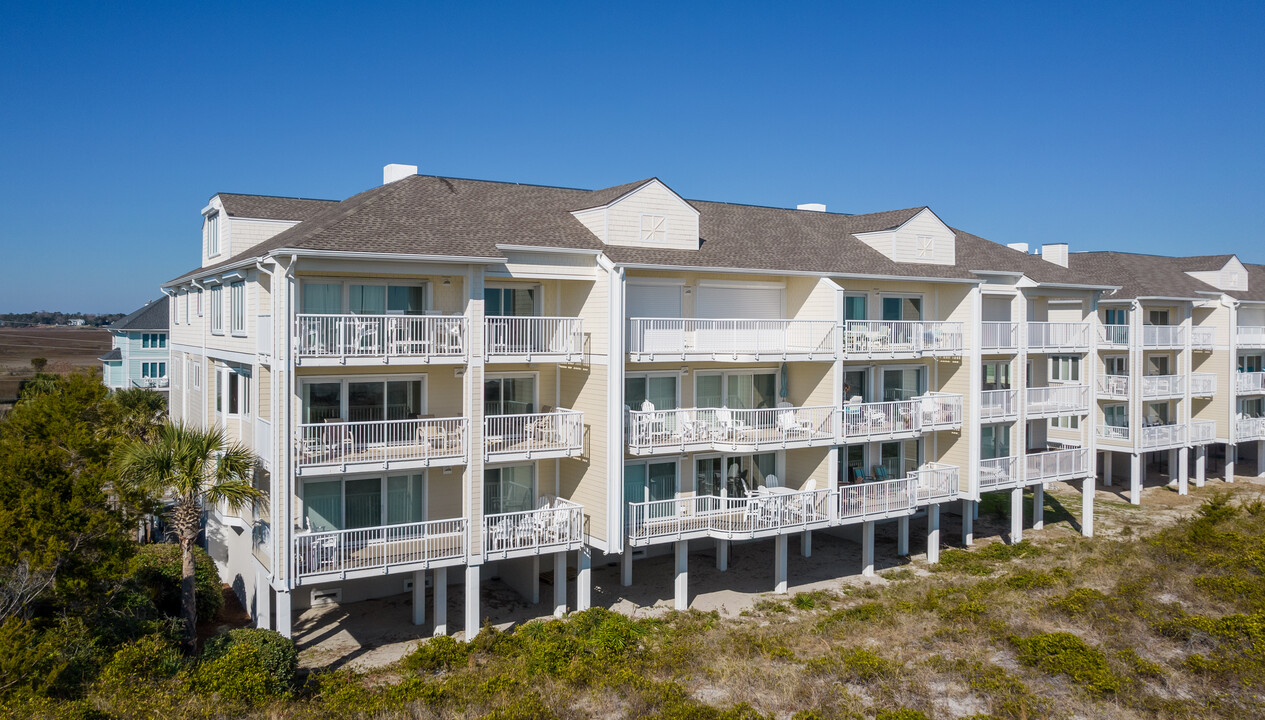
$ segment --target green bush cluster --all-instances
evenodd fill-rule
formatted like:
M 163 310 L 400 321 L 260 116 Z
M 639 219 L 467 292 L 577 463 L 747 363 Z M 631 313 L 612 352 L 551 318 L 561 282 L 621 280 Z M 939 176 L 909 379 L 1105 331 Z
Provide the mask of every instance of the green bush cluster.
M 953 572 L 977 576 L 986 576 L 992 574 L 1001 563 L 1011 561 L 1015 559 L 1035 557 L 1043 553 L 1041 549 L 1025 540 L 1014 544 L 1007 544 L 996 542 L 974 550 L 951 548 L 942 552 L 939 563 L 931 568 L 937 572 Z
M 450 670 L 466 664 L 470 655 L 469 645 L 457 641 L 450 636 L 442 635 L 419 644 L 417 649 L 404 658 L 402 663 L 404 668 L 417 673 L 431 673 Z
M 922 711 L 906 708 L 901 708 L 893 710 L 881 710 L 876 713 L 875 720 L 930 720 L 929 716 Z
M 1089 645 L 1076 635 L 1067 632 L 1038 633 L 1028 637 L 1011 636 L 1010 641 L 1019 651 L 1019 660 L 1025 664 L 1051 674 L 1065 675 L 1092 694 L 1099 695 L 1116 694 L 1120 689 L 1120 681 L 1111 670 L 1103 652 Z
M 272 678 L 271 688 L 278 688 L 283 692 L 290 690 L 293 686 L 298 663 L 297 649 L 293 640 L 271 630 L 245 628 L 231 630 L 211 638 L 205 643 L 200 659 L 202 663 L 215 663 L 241 646 L 253 649 L 260 668 Z
M 146 588 L 155 607 L 165 614 L 174 617 L 180 617 L 182 563 L 180 546 L 173 543 L 161 543 L 140 546 L 131 561 L 129 570 L 133 578 Z M 223 608 L 222 584 L 214 562 L 202 548 L 194 546 L 195 589 L 197 616 L 199 622 L 214 620 Z
M 937 655 L 930 660 L 931 666 L 944 671 L 951 672 L 963 678 L 968 686 L 988 703 L 991 715 L 1000 718 L 1019 720 L 1046 716 L 1052 709 L 1052 704 L 1048 699 L 1035 695 L 1023 681 L 1000 667 L 989 663 L 958 658 L 951 661 Z
M 1065 594 L 1052 598 L 1048 603 L 1050 608 L 1072 616 L 1083 615 L 1090 612 L 1102 612 L 1108 610 L 1112 603 L 1112 598 L 1095 589 L 1082 587 L 1071 590 Z

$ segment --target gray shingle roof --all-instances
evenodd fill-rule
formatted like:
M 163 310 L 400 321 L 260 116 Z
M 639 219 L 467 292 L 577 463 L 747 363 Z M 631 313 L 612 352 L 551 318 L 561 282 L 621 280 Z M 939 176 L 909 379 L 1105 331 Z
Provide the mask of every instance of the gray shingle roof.
M 150 302 L 110 325 L 108 329 L 117 331 L 121 330 L 134 331 L 157 330 L 167 330 L 169 325 L 169 299 L 166 294 L 160 298 Z
M 653 180 L 648 179 L 596 191 L 417 175 L 387 185 L 376 187 L 336 204 L 327 205 L 297 225 L 229 260 L 194 272 L 204 272 L 280 249 L 292 249 L 469 257 L 494 261 L 504 256 L 497 245 L 520 245 L 604 251 L 616 263 L 778 271 L 812 271 L 827 274 L 858 274 L 949 279 L 973 279 L 972 270 L 1019 271 L 1040 282 L 1082 284 L 1085 279 L 1057 265 L 958 230 L 958 256 L 956 265 L 896 263 L 856 238 L 854 234 L 895 229 L 925 208 L 919 207 L 870 214 L 850 215 L 701 201 L 688 201 L 700 214 L 700 246 L 697 251 L 606 246 L 571 215 L 571 211 L 603 205 Z
M 337 205 L 339 201 L 333 200 L 227 193 L 217 193 L 223 204 L 225 213 L 231 217 L 300 221 L 306 220 L 321 210 L 333 205 Z
M 1121 288 L 1104 299 L 1133 299 L 1144 297 L 1200 298 L 1220 290 L 1187 274 L 1188 268 L 1195 271 L 1221 267 L 1225 263 L 1208 260 L 1213 256 L 1190 258 L 1106 251 L 1070 253 L 1069 268 L 1088 277 L 1103 281 L 1110 280 Z M 1229 260 L 1229 256 L 1216 256 Z
M 101 361 L 118 361 L 122 359 L 121 348 L 115 347 L 105 354 L 97 358 Z

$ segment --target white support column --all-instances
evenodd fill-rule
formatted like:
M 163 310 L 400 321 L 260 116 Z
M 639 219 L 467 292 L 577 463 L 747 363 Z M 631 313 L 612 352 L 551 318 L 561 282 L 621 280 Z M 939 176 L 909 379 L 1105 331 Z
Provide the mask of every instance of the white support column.
M 1113 459 L 1114 453 L 1110 451 L 1104 451 L 1104 484 L 1108 487 L 1112 486 L 1113 464 Z
M 1011 492 L 1010 515 L 1010 541 L 1012 544 L 1022 541 L 1023 527 L 1023 488 L 1013 488 Z
M 874 544 L 875 540 L 874 531 L 874 521 L 864 521 L 862 525 L 862 568 L 861 572 L 862 576 L 870 577 L 875 575 L 874 554 Z
M 675 543 L 675 559 L 674 606 L 676 610 L 685 611 L 689 606 L 688 590 L 688 541 L 681 540 Z
M 1168 485 L 1175 487 L 1178 485 L 1178 477 L 1177 473 L 1178 459 L 1178 448 L 1171 448 L 1167 455 L 1167 460 L 1169 479 Z
M 1143 455 L 1137 452 L 1130 453 L 1130 480 L 1129 503 L 1140 506 L 1143 481 L 1143 476 L 1144 470 L 1142 462 Z
M 480 633 L 480 574 L 481 566 L 467 566 L 466 571 L 465 606 L 465 641 L 469 642 Z
M 433 573 L 434 617 L 435 615 L 434 636 L 447 635 L 447 568 L 436 568 Z
M 812 553 L 812 530 L 806 530 L 801 533 L 801 555 L 806 558 L 810 558 Z
M 1033 523 L 1032 525 L 1034 530 L 1043 530 L 1043 517 L 1044 487 L 1040 482 L 1033 486 Z
M 967 548 L 973 544 L 973 525 L 976 501 L 964 499 L 962 509 L 962 523 L 963 543 Z
M 413 572 L 412 603 L 412 621 L 414 625 L 419 626 L 424 625 L 426 621 L 426 592 L 425 588 L 426 570 L 418 570 Z
M 780 534 L 775 537 L 774 579 L 775 583 L 774 593 L 786 595 L 788 584 L 787 577 L 788 547 L 787 536 L 784 534 Z
M 718 571 L 723 572 L 727 571 L 729 562 L 730 541 L 726 540 L 716 540 L 716 563 Z
M 1195 486 L 1201 488 L 1204 486 L 1206 479 L 1207 449 L 1207 445 L 1201 445 L 1196 448 L 1195 465 Z
M 276 631 L 285 637 L 289 638 L 293 636 L 292 627 L 292 620 L 291 593 L 288 591 L 277 591 L 276 604 Z
M 1265 477 L 1265 440 L 1258 440 L 1256 444 L 1256 453 L 1257 477 Z
M 1178 489 L 1179 495 L 1188 495 L 1188 476 L 1189 448 L 1183 447 L 1178 450 L 1178 459 L 1175 470 L 1178 484 Z
M 576 611 L 582 611 L 589 609 L 591 605 L 591 549 L 586 545 L 578 550 L 577 566 Z
M 630 545 L 625 545 L 621 560 L 621 586 L 628 587 L 632 585 L 633 575 L 633 549 Z
M 272 620 L 271 615 L 271 588 L 267 579 L 261 571 L 256 576 L 256 589 L 255 627 L 261 629 L 271 629 Z
M 1094 495 L 1096 490 L 1094 477 L 1090 477 L 1083 480 L 1082 497 L 1082 512 L 1081 529 L 1083 537 L 1093 537 L 1093 517 Z
M 940 506 L 937 504 L 931 504 L 927 510 L 927 523 L 928 527 L 927 536 L 927 561 L 931 564 L 935 564 L 939 562 L 940 548 Z
M 530 558 L 532 566 L 530 585 L 530 595 L 529 599 L 530 603 L 534 605 L 540 603 L 540 579 L 541 569 L 539 556 L 534 556 Z
M 561 551 L 554 554 L 553 586 L 554 590 L 554 617 L 561 618 L 566 615 L 567 599 L 566 582 L 567 560 L 565 551 Z
M 909 556 L 910 520 L 908 516 L 900 516 L 898 522 L 897 554 L 902 557 Z
M 1234 444 L 1227 444 L 1225 451 L 1225 481 L 1228 483 L 1233 483 L 1235 479 L 1235 464 L 1237 457 L 1237 446 Z

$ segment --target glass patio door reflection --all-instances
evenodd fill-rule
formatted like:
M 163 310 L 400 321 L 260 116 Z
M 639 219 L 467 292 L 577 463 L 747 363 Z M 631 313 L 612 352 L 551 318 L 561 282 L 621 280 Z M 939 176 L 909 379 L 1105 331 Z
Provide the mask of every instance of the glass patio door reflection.
M 507 415 L 535 413 L 535 378 L 531 376 L 517 377 L 490 378 L 485 381 L 484 388 L 485 415 Z

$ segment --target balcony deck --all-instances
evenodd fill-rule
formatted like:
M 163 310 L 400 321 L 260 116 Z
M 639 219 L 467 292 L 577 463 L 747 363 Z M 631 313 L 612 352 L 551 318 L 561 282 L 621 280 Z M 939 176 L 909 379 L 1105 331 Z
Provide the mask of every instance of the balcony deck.
M 1186 375 L 1149 375 L 1141 377 L 1141 397 L 1146 400 L 1176 398 L 1184 397 L 1186 389 Z
M 913 358 L 928 356 L 960 356 L 963 352 L 963 325 L 959 322 L 919 321 L 864 321 L 850 320 L 845 323 L 843 346 L 845 357 L 852 360 L 863 359 L 890 359 Z
M 1128 375 L 1099 375 L 1097 378 L 1097 394 L 1099 398 L 1122 399 L 1127 399 L 1130 397 L 1129 392 L 1130 379 Z
M 408 573 L 422 569 L 459 565 L 466 563 L 468 524 L 464 517 L 442 520 L 346 530 L 297 534 L 294 538 L 293 573 L 297 584 L 302 585 L 396 573 Z
M 1215 348 L 1216 336 L 1216 330 L 1212 327 L 1193 327 L 1191 331 L 1191 345 L 1193 350 L 1211 350 Z
M 549 505 L 535 510 L 484 515 L 482 529 L 482 547 L 484 556 L 490 560 L 524 557 L 579 549 L 583 545 L 584 531 L 584 507 L 562 498 L 541 499 Z
M 379 421 L 310 423 L 298 425 L 295 441 L 296 474 L 305 476 L 363 471 L 403 469 L 465 464 L 469 421 L 463 418 L 415 419 Z
M 1019 346 L 1019 323 L 1011 322 L 986 321 L 981 324 L 981 349 L 986 354 L 1005 354 L 1017 352 Z
M 584 353 L 583 319 L 571 317 L 516 316 L 512 317 L 485 317 L 484 338 L 484 350 L 486 361 L 523 363 L 540 362 L 569 362 L 581 359 Z
M 771 319 L 630 318 L 627 347 L 630 362 L 695 361 L 745 362 L 762 361 L 832 361 L 836 359 L 836 324 L 830 321 Z
M 468 320 L 464 316 L 404 315 L 301 314 L 295 317 L 295 365 L 318 366 L 404 364 L 464 364 L 468 358 Z
M 1090 345 L 1090 324 L 1086 322 L 1028 322 L 1027 326 L 1028 330 L 1027 347 L 1031 353 L 1081 353 L 1088 352 Z
M 663 410 L 629 411 L 626 426 L 629 453 L 636 455 L 706 451 L 749 452 L 833 445 L 838 439 L 837 408 L 830 406 L 788 407 L 753 409 L 702 408 Z
M 583 413 L 579 411 L 560 409 L 551 412 L 485 416 L 484 421 L 484 457 L 487 462 L 502 462 L 579 456 L 583 450 Z
M 959 429 L 962 425 L 962 395 L 933 393 L 909 400 L 869 403 L 845 404 L 842 410 L 841 427 L 841 441 L 845 443 L 912 438 L 929 431 Z
M 1265 372 L 1240 372 L 1235 375 L 1236 393 L 1242 395 L 1252 395 L 1265 394 Z
M 1098 330 L 1099 338 L 1098 342 L 1100 348 L 1113 348 L 1127 349 L 1129 346 L 1130 330 L 1130 325 L 1099 325 Z
M 911 476 L 891 480 L 841 485 L 838 491 L 838 524 L 845 525 L 886 519 L 910 515 L 917 509 L 916 479 Z
M 705 537 L 728 540 L 753 539 L 828 527 L 833 524 L 830 511 L 834 492 L 825 489 L 793 490 L 782 488 L 762 488 L 763 492 L 744 497 L 703 495 L 627 504 L 627 533 L 629 544 L 638 547 L 667 542 Z
M 1182 447 L 1189 445 L 1190 430 L 1186 424 L 1170 424 L 1168 425 L 1148 426 L 1141 428 L 1138 446 L 1143 451 L 1155 451 Z M 1132 449 L 1134 437 L 1133 428 L 1124 426 L 1103 426 L 1098 427 L 1097 433 L 1101 444 L 1120 446 Z
M 1261 440 L 1265 440 L 1265 418 L 1238 418 L 1235 423 L 1236 433 L 1235 441 Z
M 1216 436 L 1217 424 L 1215 420 L 1191 420 L 1189 427 L 1189 440 L 1191 445 L 1203 445 L 1215 442 Z
M 1089 386 L 1082 384 L 1063 384 L 1043 387 L 1033 387 L 1028 389 L 1024 414 L 1028 418 L 1046 418 L 1073 415 L 1083 415 L 1088 413 L 1090 402 Z
M 1184 349 L 1186 336 L 1184 327 L 1179 325 L 1143 325 L 1142 348 L 1147 349 Z
M 1024 459 L 1024 482 L 1029 485 L 1037 483 L 1083 479 L 1092 476 L 1095 469 L 1088 449 L 1082 448 L 1061 449 L 1027 454 Z
M 1019 410 L 1018 393 L 1017 389 L 999 389 L 982 391 L 980 397 L 980 422 L 987 423 L 1005 421 L 1017 419 Z
M 1238 326 L 1235 330 L 1236 345 L 1240 348 L 1247 349 L 1265 349 L 1265 327 L 1261 326 Z

